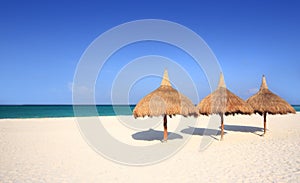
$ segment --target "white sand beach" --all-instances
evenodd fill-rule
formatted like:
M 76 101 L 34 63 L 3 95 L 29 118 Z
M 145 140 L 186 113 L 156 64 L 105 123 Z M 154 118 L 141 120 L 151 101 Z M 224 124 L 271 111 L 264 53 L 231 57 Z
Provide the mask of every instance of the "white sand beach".
M 188 123 L 176 134 L 180 136 L 192 136 L 182 149 L 169 158 L 158 163 L 146 166 L 129 166 L 113 162 L 100 155 L 89 146 L 82 137 L 78 128 L 75 118 L 20 119 L 0 119 L 0 182 L 300 182 L 300 113 L 295 114 L 268 116 L 267 127 L 268 131 L 264 137 L 260 136 L 263 126 L 262 117 L 257 115 L 247 116 L 225 116 L 225 132 L 224 141 L 218 141 L 220 136 L 213 134 L 214 130 L 204 132 L 210 117 L 200 116 L 196 127 Z M 141 133 L 137 137 L 138 131 L 127 128 L 119 123 L 116 117 L 100 117 L 103 124 L 110 133 L 124 143 L 143 146 L 160 143 L 159 139 L 163 129 L 161 122 L 151 131 Z M 204 150 L 199 151 L 199 147 L 204 138 L 211 139 L 212 143 Z M 177 125 L 177 118 L 169 120 L 169 132 L 173 132 Z M 169 146 L 172 142 L 183 140 L 175 138 L 161 145 Z M 134 122 L 134 117 L 127 117 Z M 147 139 L 147 135 L 154 139 Z M 138 120 L 136 122 L 143 122 Z

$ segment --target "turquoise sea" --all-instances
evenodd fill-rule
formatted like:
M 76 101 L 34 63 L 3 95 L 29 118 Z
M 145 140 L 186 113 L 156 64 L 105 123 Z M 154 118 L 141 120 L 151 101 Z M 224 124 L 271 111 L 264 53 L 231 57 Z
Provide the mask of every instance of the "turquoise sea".
M 74 117 L 73 105 L 0 105 L 0 119 L 11 118 L 40 118 L 61 117 Z M 76 106 L 77 110 L 80 110 L 80 114 L 75 116 L 96 116 L 94 115 L 103 116 L 127 115 L 132 115 L 132 111 L 136 105 L 96 105 L 97 114 L 92 112 L 95 106 L 82 105 L 80 106 Z M 300 105 L 293 105 L 296 111 L 300 111 Z
M 0 119 L 11 118 L 40 118 L 61 117 L 74 117 L 74 112 L 73 105 L 0 105 Z M 75 106 L 77 111 L 80 111 L 80 114 L 76 113 L 76 116 L 105 116 L 126 115 L 131 115 L 135 105 L 97 105 L 96 108 L 97 109 L 96 114 L 92 112 L 95 106 L 89 105 L 79 105 Z

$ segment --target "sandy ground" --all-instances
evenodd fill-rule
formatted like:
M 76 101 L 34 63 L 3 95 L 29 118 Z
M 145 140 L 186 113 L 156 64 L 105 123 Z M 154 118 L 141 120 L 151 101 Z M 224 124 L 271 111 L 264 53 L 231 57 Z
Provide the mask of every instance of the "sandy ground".
M 153 126 L 153 130 L 146 130 L 142 131 L 131 129 L 119 123 L 117 117 L 101 117 L 101 122 L 110 134 L 123 143 L 130 144 L 137 147 L 147 146 L 155 144 L 167 148 L 176 142 L 182 142 L 187 137 L 191 137 L 181 149 L 168 159 L 146 166 L 131 166 L 122 164 L 109 160 L 93 150 L 82 137 L 75 118 L 24 119 L 0 119 L 0 182 L 201 182 L 300 182 L 300 113 L 292 115 L 284 115 L 268 116 L 268 133 L 262 138 L 262 117 L 257 115 L 247 116 L 225 116 L 225 132 L 224 141 L 219 141 L 220 136 L 216 134 L 217 130 L 208 125 L 209 117 L 201 116 L 196 125 L 186 122 L 185 126 L 178 129 L 179 117 L 169 120 L 169 132 L 174 132 L 167 143 L 162 143 L 158 140 L 162 137 L 162 123 L 158 123 Z M 208 141 L 212 143 L 205 148 L 199 144 Z M 142 121 L 127 117 L 132 122 L 142 123 Z M 205 131 L 206 128 L 212 129 Z

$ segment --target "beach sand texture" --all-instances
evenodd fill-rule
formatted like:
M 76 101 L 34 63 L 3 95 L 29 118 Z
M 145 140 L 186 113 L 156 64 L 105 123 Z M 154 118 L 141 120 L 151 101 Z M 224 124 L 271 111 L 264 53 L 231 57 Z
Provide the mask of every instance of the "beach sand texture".
M 204 151 L 199 151 L 200 142 L 204 138 L 203 129 L 207 127 L 209 116 L 200 116 L 196 126 L 187 123 L 185 128 L 177 135 L 190 135 L 194 126 L 196 129 L 187 144 L 172 157 L 159 163 L 147 166 L 128 166 L 116 163 L 106 159 L 91 149 L 81 136 L 74 118 L 20 119 L 0 119 L 0 182 L 152 182 L 270 182 L 300 182 L 300 113 L 295 114 L 268 116 L 267 131 L 266 136 L 262 137 L 263 119 L 260 115 L 244 116 L 225 116 L 225 132 L 224 141 L 218 141 L 220 135 L 211 135 L 212 143 Z M 161 142 L 158 140 L 150 141 L 132 138 L 132 135 L 138 132 L 127 128 L 118 123 L 116 117 L 100 117 L 104 126 L 113 134 L 117 136 L 125 143 L 140 145 L 145 145 Z M 176 117 L 168 122 L 169 133 L 175 129 L 178 121 Z M 164 131 L 161 122 L 154 130 Z M 173 139 L 179 141 L 183 139 Z

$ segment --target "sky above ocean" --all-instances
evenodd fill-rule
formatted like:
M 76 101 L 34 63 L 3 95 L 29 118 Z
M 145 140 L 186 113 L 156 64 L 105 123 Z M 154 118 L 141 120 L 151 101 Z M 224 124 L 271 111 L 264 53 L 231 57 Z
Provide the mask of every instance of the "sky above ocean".
M 198 34 L 207 44 L 213 52 L 218 61 L 225 78 L 226 85 L 232 92 L 245 99 L 257 92 L 260 86 L 262 74 L 266 76 L 269 89 L 292 104 L 300 104 L 300 71 L 300 1 L 281 1 L 277 0 L 253 1 L 146 1 L 19 1 L 0 1 L 0 79 L 0 104 L 72 104 L 72 94 L 73 80 L 76 68 L 83 54 L 89 46 L 97 37 L 116 26 L 127 22 L 144 19 L 160 19 L 174 22 L 182 25 Z M 195 62 L 192 57 L 175 46 L 155 41 L 144 41 L 127 45 L 119 50 L 110 57 L 100 71 L 95 84 L 95 99 L 98 104 L 112 104 L 112 95 L 113 85 L 119 72 L 126 66 L 139 58 L 151 55 L 158 55 L 153 62 L 163 63 L 157 68 L 163 74 L 163 69 L 167 67 L 172 84 L 196 103 L 211 92 L 205 73 Z M 125 90 L 127 83 L 120 84 L 114 102 L 134 104 L 147 94 L 159 86 L 161 78 L 154 75 L 141 78 L 132 84 L 129 91 Z M 183 76 L 177 73 L 176 68 L 164 61 L 166 58 L 173 61 L 179 66 L 187 71 L 197 90 L 196 95 L 185 81 Z M 129 72 L 147 72 L 153 65 L 149 64 L 138 67 L 133 67 Z M 83 92 L 90 93 L 84 87 Z

